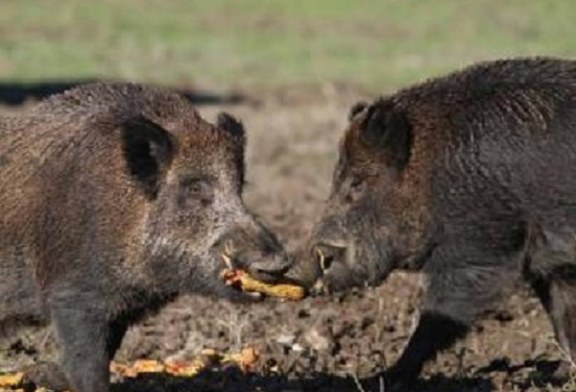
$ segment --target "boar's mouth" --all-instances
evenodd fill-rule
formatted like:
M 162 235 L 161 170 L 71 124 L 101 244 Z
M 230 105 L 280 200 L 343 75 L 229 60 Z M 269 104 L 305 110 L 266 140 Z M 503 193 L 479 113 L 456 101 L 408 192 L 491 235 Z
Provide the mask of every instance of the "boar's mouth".
M 224 248 L 220 254 L 224 266 L 219 275 L 226 285 L 254 299 L 259 300 L 269 296 L 282 297 L 286 299 L 298 300 L 305 296 L 305 291 L 303 287 L 285 275 L 293 264 L 284 254 L 279 255 L 275 254 L 256 254 L 253 261 L 241 258 L 242 255 L 229 243 L 225 243 Z
M 221 277 L 227 271 L 244 270 L 244 268 L 240 266 L 235 255 L 236 253 L 234 248 L 228 240 L 224 245 L 224 249 L 220 254 L 221 259 L 224 264 L 224 268 L 221 273 Z M 228 284 L 226 285 L 238 292 L 241 292 L 251 298 L 255 300 L 261 300 L 265 297 L 262 293 L 256 292 L 242 292 L 241 288 L 237 285 Z

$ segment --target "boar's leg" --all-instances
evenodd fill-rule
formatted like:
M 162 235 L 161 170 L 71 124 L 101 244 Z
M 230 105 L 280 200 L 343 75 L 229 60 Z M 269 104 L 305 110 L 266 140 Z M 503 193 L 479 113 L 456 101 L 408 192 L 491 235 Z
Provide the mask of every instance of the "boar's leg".
M 576 360 L 576 281 L 558 280 L 552 281 L 550 294 L 551 300 L 551 310 L 550 314 L 559 343 L 567 355 L 569 355 L 572 361 Z
M 103 312 L 89 305 L 85 305 L 76 298 L 52 306 L 51 313 L 62 356 L 62 363 L 70 383 L 76 392 L 106 392 L 109 388 L 109 355 L 107 351 L 107 344 L 108 326 Z M 98 303 L 95 298 L 91 304 Z
M 50 390 L 61 391 L 72 389 L 68 378 L 59 364 L 52 362 L 34 364 L 24 370 L 26 382 L 30 382 L 39 387 L 43 387 Z M 119 319 L 109 324 L 106 345 L 106 350 L 109 360 L 112 360 L 121 343 L 127 329 L 129 325 L 129 321 L 124 319 Z
M 482 266 L 469 265 L 449 270 L 442 270 L 428 271 L 428 285 L 424 307 L 417 327 L 399 359 L 384 375 L 387 386 L 386 391 L 403 391 L 416 381 L 421 370 L 426 361 L 434 358 L 438 352 L 451 346 L 457 340 L 465 336 L 469 329 L 470 324 L 479 313 L 487 308 L 497 297 L 503 284 L 507 274 L 496 267 L 489 268 L 484 262 Z
M 532 286 L 538 295 L 552 322 L 556 338 L 565 355 L 572 361 L 576 361 L 576 280 L 571 277 L 564 276 L 560 277 L 551 277 L 547 279 L 543 278 L 532 280 Z
M 572 228 L 568 227 L 550 227 L 544 228 L 534 227 L 527 260 L 528 262 L 527 277 L 547 312 L 552 323 L 557 341 L 564 352 L 572 361 L 576 360 L 576 270 L 575 261 L 576 237 Z
M 468 330 L 468 325 L 443 314 L 425 311 L 421 316 L 417 327 L 398 361 L 385 373 L 384 377 L 386 384 L 386 391 L 403 391 L 408 388 L 416 381 L 424 363 L 435 356 L 437 352 L 449 347 L 459 338 L 464 336 Z

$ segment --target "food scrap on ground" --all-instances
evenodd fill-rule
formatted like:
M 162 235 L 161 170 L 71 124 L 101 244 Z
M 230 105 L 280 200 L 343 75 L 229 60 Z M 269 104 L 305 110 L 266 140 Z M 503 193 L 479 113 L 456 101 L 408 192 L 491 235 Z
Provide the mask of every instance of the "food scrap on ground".
M 289 283 L 269 284 L 255 279 L 243 270 L 235 269 L 224 269 L 221 273 L 221 277 L 227 285 L 235 286 L 245 292 L 260 293 L 268 296 L 282 298 L 292 300 L 299 300 L 303 298 L 305 294 L 304 287 Z
M 221 366 L 230 365 L 236 366 L 243 372 L 249 372 L 253 370 L 259 359 L 259 354 L 257 350 L 250 347 L 242 349 L 239 353 L 220 353 L 214 350 L 208 349 L 202 351 L 199 357 L 189 361 L 171 360 L 173 361 L 163 361 L 144 359 L 137 360 L 130 364 L 111 362 L 110 367 L 111 372 L 123 378 L 135 378 L 142 374 L 151 373 L 163 373 L 179 377 L 192 377 L 204 370 Z M 0 391 L 8 391 L 15 392 L 24 391 L 23 387 L 24 375 L 23 371 L 17 373 L 0 375 Z M 42 392 L 47 390 L 39 385 L 35 392 Z
M 241 352 L 224 354 L 211 349 L 203 350 L 198 358 L 188 361 L 173 360 L 164 362 L 155 360 L 138 360 L 130 365 L 112 362 L 110 366 L 111 372 L 123 377 L 132 378 L 144 373 L 166 373 L 174 376 L 187 377 L 194 376 L 203 370 L 224 365 L 231 364 L 238 367 L 242 372 L 251 372 L 259 358 L 258 350 L 249 347 L 243 349 Z
M 222 356 L 222 364 L 231 363 L 236 365 L 244 372 L 250 372 L 254 370 L 254 365 L 258 362 L 259 354 L 257 350 L 253 348 L 249 347 L 244 349 L 239 353 L 234 353 Z
M 0 389 L 16 387 L 20 385 L 21 385 L 22 382 L 24 377 L 24 373 L 20 372 L 12 374 L 10 374 L 0 375 Z

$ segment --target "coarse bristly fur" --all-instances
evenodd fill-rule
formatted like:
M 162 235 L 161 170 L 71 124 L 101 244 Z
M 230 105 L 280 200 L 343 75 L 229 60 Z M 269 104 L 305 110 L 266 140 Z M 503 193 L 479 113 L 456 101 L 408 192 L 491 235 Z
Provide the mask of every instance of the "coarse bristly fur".
M 0 120 L 0 299 L 0 321 L 50 320 L 60 343 L 64 371 L 71 387 L 80 392 L 108 391 L 109 364 L 128 326 L 148 311 L 159 307 L 180 293 L 205 293 L 241 300 L 245 297 L 225 285 L 217 276 L 225 265 L 221 258 L 223 251 L 233 263 L 264 279 L 273 280 L 288 269 L 289 260 L 276 238 L 247 211 L 242 201 L 245 138 L 243 126 L 229 114 L 221 113 L 215 126 L 205 122 L 185 98 L 169 91 L 129 84 L 96 84 L 79 87 L 48 99 L 17 117 L 7 117 Z
M 330 195 L 323 213 L 310 238 L 310 259 L 298 264 L 291 274 L 310 285 L 321 275 L 324 287 L 333 290 L 381 283 L 393 269 L 421 270 L 426 276 L 427 292 L 419 324 L 400 359 L 385 375 L 387 391 L 403 390 L 416 379 L 424 363 L 465 334 L 474 320 L 519 279 L 524 279 L 531 284 L 550 316 L 560 345 L 576 359 L 576 174 L 572 171 L 576 164 L 576 62 L 549 58 L 525 58 L 480 63 L 444 77 L 437 78 L 381 98 L 372 103 L 355 105 L 350 114 L 350 124 L 343 137 Z

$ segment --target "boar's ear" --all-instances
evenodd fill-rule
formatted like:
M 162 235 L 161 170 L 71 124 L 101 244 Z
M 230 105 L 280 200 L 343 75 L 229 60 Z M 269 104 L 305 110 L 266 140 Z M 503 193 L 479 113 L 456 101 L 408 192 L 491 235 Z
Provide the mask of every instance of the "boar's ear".
M 243 146 L 245 145 L 245 130 L 241 122 L 231 115 L 225 112 L 220 112 L 217 117 L 217 127 L 225 131 L 230 134 L 233 138 Z
M 398 169 L 402 169 L 408 161 L 411 145 L 411 127 L 409 122 L 404 113 L 394 108 L 390 102 L 379 100 L 368 108 L 364 121 L 361 127 L 360 136 L 362 143 L 370 149 L 374 149 L 385 154 L 387 161 Z
M 146 194 L 150 199 L 154 199 L 157 193 L 160 183 L 161 176 L 171 162 L 174 150 L 174 143 L 170 134 L 160 126 L 149 120 L 143 117 L 137 117 L 126 122 L 123 126 L 121 131 L 124 155 L 130 175 L 134 177 L 141 186 Z
M 369 105 L 365 101 L 361 101 L 356 103 L 351 107 L 351 108 L 348 115 L 348 120 L 351 122 L 360 114 L 364 112 L 365 110 Z
M 236 166 L 239 172 L 239 182 L 241 188 L 244 183 L 245 175 L 245 169 L 244 154 L 246 142 L 245 131 L 244 127 L 241 122 L 231 115 L 225 112 L 220 112 L 217 117 L 217 127 L 231 135 L 236 142 L 240 153 L 236 155 Z

